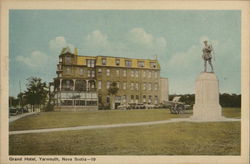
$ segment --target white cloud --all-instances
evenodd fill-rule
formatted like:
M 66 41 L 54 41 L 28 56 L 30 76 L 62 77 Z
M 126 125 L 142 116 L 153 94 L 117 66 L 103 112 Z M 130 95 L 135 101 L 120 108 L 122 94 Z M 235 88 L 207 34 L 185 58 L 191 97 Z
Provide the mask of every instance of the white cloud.
M 192 45 L 187 51 L 181 52 L 176 52 L 175 54 L 171 55 L 173 57 L 169 60 L 168 65 L 171 69 L 177 68 L 175 67 L 178 66 L 182 67 L 177 69 L 181 71 L 180 72 L 184 70 L 190 71 L 194 71 L 198 69 L 202 69 L 204 68 L 200 65 L 203 65 L 202 52 L 202 48 L 204 45 L 203 41 L 204 42 L 206 40 L 211 44 L 212 44 L 215 50 L 218 45 L 218 41 L 209 39 L 207 36 L 204 36 L 200 37 L 200 46 L 196 45 Z
M 183 52 L 178 52 L 172 55 L 172 58 L 168 61 L 168 65 L 169 69 L 173 70 L 174 71 L 182 72 L 184 75 L 186 71 L 187 72 L 191 72 L 196 70 L 199 63 L 202 63 L 202 53 L 198 46 L 191 46 L 187 51 Z
M 143 28 L 135 28 L 131 30 L 130 30 L 128 34 L 128 40 L 133 43 L 136 44 L 150 48 L 154 48 L 152 49 L 159 48 L 164 49 L 166 46 L 167 45 L 166 40 L 164 37 L 156 37 L 151 34 L 146 32 Z
M 97 30 L 93 31 L 87 35 L 84 39 L 83 47 L 79 48 L 85 51 L 81 54 L 83 55 L 85 54 L 92 55 L 99 55 L 116 56 L 120 56 L 135 57 L 144 58 L 148 56 L 152 57 L 152 56 L 164 54 L 164 51 L 167 45 L 166 40 L 164 37 L 156 37 L 151 34 L 146 32 L 143 28 L 134 28 L 123 34 L 125 34 L 123 38 L 121 38 L 118 40 L 111 40 L 108 35 L 100 30 Z
M 94 31 L 85 38 L 85 40 L 88 46 L 93 47 L 98 47 L 107 48 L 109 47 L 111 43 L 108 41 L 108 37 L 107 34 L 103 34 L 101 31 L 97 30 Z
M 156 45 L 160 48 L 164 49 L 166 47 L 167 43 L 164 37 L 159 37 L 161 38 L 156 38 Z
M 38 51 L 33 51 L 30 55 L 26 57 L 27 56 L 18 56 L 17 55 L 16 60 L 25 64 L 29 66 L 34 67 L 44 66 L 44 63 L 45 65 L 48 61 L 48 57 L 45 53 Z
M 59 53 L 62 49 L 63 48 L 68 46 L 72 52 L 74 49 L 74 45 L 71 44 L 66 41 L 65 37 L 61 36 L 57 36 L 59 37 L 56 37 L 52 39 L 49 41 L 49 45 L 50 49 L 54 52 Z
M 136 28 L 132 29 L 129 33 L 129 37 L 130 41 L 133 41 L 131 42 L 142 44 L 149 45 L 153 44 L 154 38 L 151 34 L 147 33 L 146 32 L 143 28 Z

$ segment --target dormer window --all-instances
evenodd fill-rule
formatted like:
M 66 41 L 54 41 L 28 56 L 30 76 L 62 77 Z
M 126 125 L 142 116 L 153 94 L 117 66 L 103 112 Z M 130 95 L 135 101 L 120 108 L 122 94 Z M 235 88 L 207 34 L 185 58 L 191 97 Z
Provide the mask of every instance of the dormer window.
M 138 61 L 138 67 L 144 67 L 144 61 Z
M 116 66 L 119 66 L 120 64 L 120 59 L 116 59 Z
M 125 60 L 125 66 L 130 67 L 132 66 L 132 61 L 130 60 Z
M 106 65 L 107 63 L 106 58 L 102 58 L 102 65 Z
M 87 67 L 92 67 L 92 69 L 95 65 L 95 60 L 93 59 L 87 59 Z
M 150 64 L 151 68 L 156 68 L 156 63 L 155 62 L 151 62 Z

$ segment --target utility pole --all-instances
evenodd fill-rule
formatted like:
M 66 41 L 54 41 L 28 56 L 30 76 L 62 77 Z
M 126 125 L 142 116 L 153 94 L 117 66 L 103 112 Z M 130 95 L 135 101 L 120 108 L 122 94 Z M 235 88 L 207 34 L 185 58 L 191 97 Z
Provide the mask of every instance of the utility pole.
M 21 109 L 22 111 L 22 115 L 23 113 L 23 108 L 21 108 L 22 100 L 21 87 L 21 83 L 19 79 L 19 83 L 20 95 L 19 106 Z

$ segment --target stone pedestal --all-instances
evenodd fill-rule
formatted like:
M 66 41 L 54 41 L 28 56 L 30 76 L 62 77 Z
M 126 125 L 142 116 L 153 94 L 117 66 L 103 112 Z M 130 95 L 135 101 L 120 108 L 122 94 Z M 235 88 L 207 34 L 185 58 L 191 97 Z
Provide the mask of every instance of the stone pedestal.
M 193 115 L 191 118 L 196 120 L 213 121 L 219 120 L 223 119 L 221 107 L 219 103 L 219 83 L 217 78 L 215 74 L 214 73 L 206 72 L 202 72 L 198 77 L 196 80 L 195 89 L 195 104 L 193 110 Z

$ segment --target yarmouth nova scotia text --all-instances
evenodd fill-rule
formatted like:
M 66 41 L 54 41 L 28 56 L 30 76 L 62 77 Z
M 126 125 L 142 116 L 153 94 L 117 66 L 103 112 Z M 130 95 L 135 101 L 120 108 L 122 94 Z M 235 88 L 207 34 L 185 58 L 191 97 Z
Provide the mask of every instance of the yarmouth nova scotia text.
M 96 158 L 92 157 L 9 157 L 9 161 L 92 161 L 92 162 L 96 161 Z

